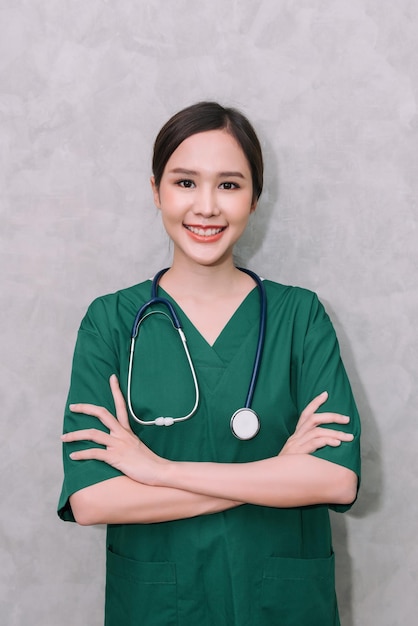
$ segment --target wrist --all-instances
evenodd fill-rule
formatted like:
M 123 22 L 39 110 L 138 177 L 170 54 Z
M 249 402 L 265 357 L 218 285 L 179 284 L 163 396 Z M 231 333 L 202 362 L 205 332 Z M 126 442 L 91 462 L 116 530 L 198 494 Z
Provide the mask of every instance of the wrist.
M 177 488 L 179 487 L 173 483 L 175 483 L 175 473 L 176 467 L 179 463 L 178 462 L 163 458 L 160 457 L 153 486 Z

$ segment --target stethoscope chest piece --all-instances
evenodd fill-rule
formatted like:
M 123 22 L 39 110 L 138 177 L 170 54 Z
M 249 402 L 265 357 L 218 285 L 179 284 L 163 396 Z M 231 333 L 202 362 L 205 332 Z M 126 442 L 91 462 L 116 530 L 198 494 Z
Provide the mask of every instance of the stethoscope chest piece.
M 257 414 L 251 408 L 239 408 L 232 416 L 230 422 L 230 427 L 232 432 L 235 437 L 241 440 L 249 440 L 253 438 L 258 434 L 260 427 L 260 422 Z

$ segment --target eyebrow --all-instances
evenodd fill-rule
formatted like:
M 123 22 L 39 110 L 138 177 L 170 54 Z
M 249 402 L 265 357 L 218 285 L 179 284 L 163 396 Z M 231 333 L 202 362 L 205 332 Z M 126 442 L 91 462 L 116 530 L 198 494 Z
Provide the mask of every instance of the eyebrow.
M 236 177 L 243 178 L 244 180 L 244 176 L 241 172 L 237 171 L 223 171 L 225 172 L 220 172 L 219 175 L 223 177 Z
M 177 174 L 181 174 L 186 175 L 197 176 L 198 172 L 194 170 L 184 169 L 186 168 L 174 168 L 168 173 Z M 223 171 L 218 173 L 218 176 L 223 177 L 236 177 L 244 179 L 244 175 L 238 171 Z

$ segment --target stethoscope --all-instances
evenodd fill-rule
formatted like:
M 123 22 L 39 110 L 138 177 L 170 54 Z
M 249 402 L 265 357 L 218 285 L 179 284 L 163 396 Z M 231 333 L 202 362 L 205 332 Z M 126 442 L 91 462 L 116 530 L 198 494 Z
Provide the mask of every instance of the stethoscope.
M 151 293 L 151 299 L 140 307 L 137 313 L 132 327 L 127 386 L 127 402 L 132 418 L 142 425 L 170 426 L 177 422 L 185 421 L 192 417 L 197 410 L 200 396 L 197 378 L 192 359 L 187 345 L 187 341 L 179 318 L 172 304 L 168 299 L 158 296 L 158 286 L 160 278 L 169 268 L 164 268 L 156 274 L 152 282 Z M 195 402 L 190 412 L 186 415 L 180 417 L 160 416 L 153 420 L 143 421 L 133 411 L 131 395 L 133 363 L 136 341 L 141 324 L 152 314 L 161 314 L 169 319 L 174 327 L 179 333 L 192 375 L 195 392 Z M 258 287 L 260 299 L 260 316 L 258 337 L 253 367 L 246 399 L 244 407 L 237 409 L 231 417 L 230 426 L 233 435 L 240 440 L 250 440 L 256 436 L 260 428 L 260 421 L 258 415 L 251 407 L 256 384 L 260 368 L 266 330 L 267 308 L 267 301 L 265 288 L 262 281 L 258 275 L 248 269 L 238 268 L 252 277 Z M 152 305 L 164 305 L 167 311 L 155 310 L 147 311 Z

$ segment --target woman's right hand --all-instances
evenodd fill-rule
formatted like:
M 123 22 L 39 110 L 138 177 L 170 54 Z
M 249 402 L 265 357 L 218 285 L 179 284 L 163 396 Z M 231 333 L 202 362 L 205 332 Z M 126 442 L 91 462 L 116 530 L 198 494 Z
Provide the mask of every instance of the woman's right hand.
M 327 445 L 334 447 L 338 447 L 343 442 L 349 442 L 353 440 L 354 436 L 350 433 L 321 427 L 322 424 L 329 424 L 333 423 L 346 425 L 351 421 L 349 417 L 341 414 L 328 412 L 316 413 L 320 406 L 325 403 L 328 398 L 328 392 L 323 392 L 312 400 L 302 412 L 299 419 L 294 433 L 289 438 L 278 455 L 295 454 L 310 454 Z

